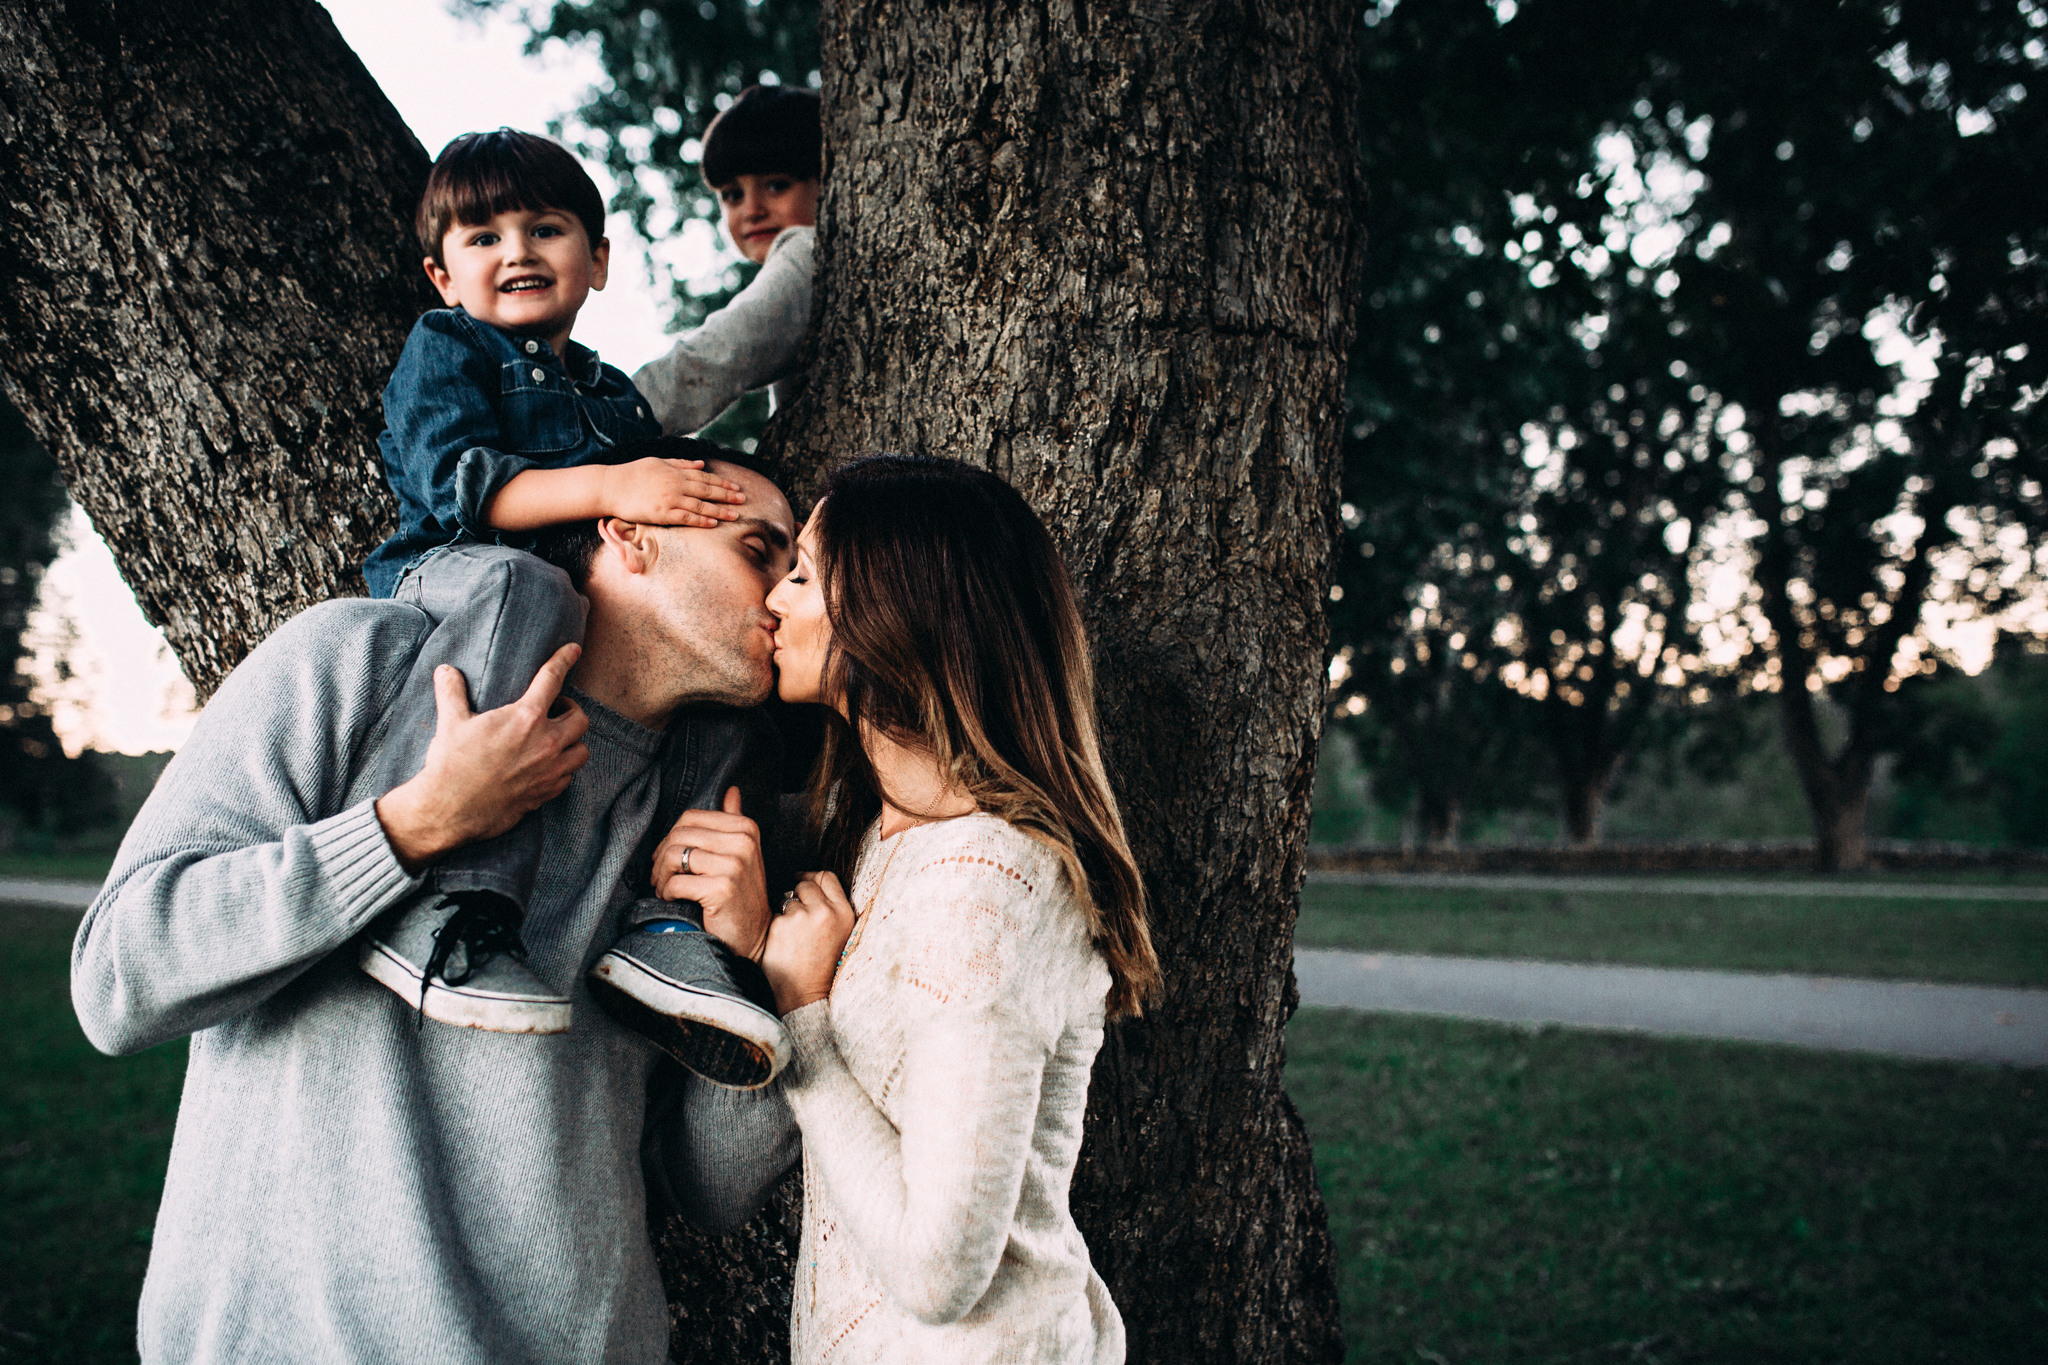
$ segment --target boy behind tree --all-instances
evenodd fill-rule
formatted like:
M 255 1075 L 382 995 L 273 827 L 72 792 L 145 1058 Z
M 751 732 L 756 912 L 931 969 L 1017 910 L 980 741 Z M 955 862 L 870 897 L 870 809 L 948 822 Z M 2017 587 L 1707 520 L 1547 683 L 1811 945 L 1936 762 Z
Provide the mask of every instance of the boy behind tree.
M 748 389 L 772 383 L 771 404 L 781 407 L 795 366 L 781 354 L 781 338 L 808 329 L 814 271 L 814 233 L 822 160 L 819 96 L 810 91 L 752 85 L 714 119 L 705 134 L 701 163 L 702 176 L 722 204 L 724 224 L 735 248 L 762 269 L 742 293 L 680 341 L 668 355 L 641 368 L 633 377 L 668 433 L 692 432 L 709 423 L 732 399 L 711 377 L 737 372 L 749 377 Z

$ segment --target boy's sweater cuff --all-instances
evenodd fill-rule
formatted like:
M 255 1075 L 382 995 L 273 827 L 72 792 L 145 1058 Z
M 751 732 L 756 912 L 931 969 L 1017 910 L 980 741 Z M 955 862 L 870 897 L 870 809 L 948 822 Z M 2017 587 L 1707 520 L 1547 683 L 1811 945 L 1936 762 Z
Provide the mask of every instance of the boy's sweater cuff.
M 374 798 L 369 798 L 341 813 L 303 827 L 332 904 L 352 928 L 360 928 L 422 885 L 424 879 L 408 875 L 398 861 L 376 811 Z

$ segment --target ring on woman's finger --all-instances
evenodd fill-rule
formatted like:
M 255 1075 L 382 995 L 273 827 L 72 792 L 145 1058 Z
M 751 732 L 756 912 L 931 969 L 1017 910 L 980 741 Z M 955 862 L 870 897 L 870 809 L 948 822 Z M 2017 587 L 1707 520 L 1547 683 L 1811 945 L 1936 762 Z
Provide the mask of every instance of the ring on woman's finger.
M 799 900 L 799 893 L 797 889 L 792 889 L 785 894 L 780 907 L 784 912 L 788 911 L 792 904 Z
M 678 870 L 680 875 L 691 875 L 691 856 L 696 850 L 691 846 L 685 846 L 680 850 Z

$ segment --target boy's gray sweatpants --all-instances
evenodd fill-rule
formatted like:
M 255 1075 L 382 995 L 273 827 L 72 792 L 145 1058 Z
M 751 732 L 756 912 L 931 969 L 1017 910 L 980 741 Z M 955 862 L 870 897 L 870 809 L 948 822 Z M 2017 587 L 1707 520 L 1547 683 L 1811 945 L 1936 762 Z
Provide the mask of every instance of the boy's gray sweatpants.
M 527 552 L 496 545 L 463 542 L 429 553 L 406 572 L 393 597 L 420 608 L 435 623 L 391 709 L 389 743 L 406 747 L 403 763 L 394 758 L 393 770 L 417 773 L 438 727 L 433 672 L 442 664 L 454 665 L 464 675 L 471 711 L 480 712 L 509 704 L 523 695 L 544 663 L 566 643 L 581 643 L 588 604 L 562 570 Z M 485 890 L 505 896 L 524 910 L 530 901 L 541 847 L 541 816 L 535 810 L 502 836 L 464 846 L 443 858 L 428 876 L 443 892 Z

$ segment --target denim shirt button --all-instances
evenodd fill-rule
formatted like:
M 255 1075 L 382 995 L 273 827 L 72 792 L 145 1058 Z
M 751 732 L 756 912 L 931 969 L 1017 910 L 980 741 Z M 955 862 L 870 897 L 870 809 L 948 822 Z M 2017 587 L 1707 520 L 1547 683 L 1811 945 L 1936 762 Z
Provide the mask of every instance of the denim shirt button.
M 539 383 L 543 382 L 545 378 L 545 373 L 541 368 L 536 368 L 531 371 L 533 381 Z
M 538 347 L 538 341 L 530 339 L 524 342 L 524 349 L 526 353 L 531 354 L 537 353 Z

